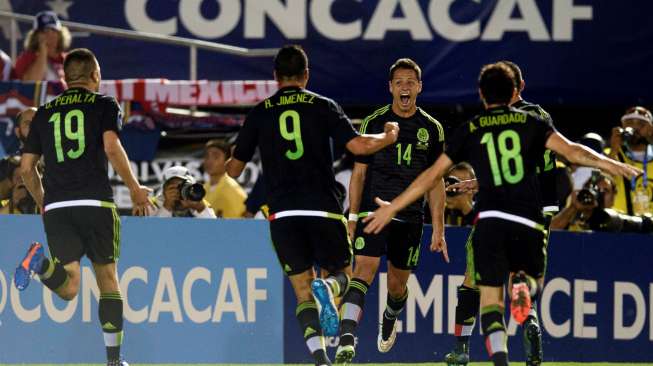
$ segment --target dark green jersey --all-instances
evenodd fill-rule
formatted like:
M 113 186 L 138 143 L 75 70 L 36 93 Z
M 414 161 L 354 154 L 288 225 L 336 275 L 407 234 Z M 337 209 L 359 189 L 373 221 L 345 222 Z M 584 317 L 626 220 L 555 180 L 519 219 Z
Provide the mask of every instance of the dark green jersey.
M 272 213 L 287 210 L 318 210 L 332 212 L 342 212 L 333 169 L 333 145 L 343 146 L 358 135 L 341 107 L 332 100 L 298 87 L 285 87 L 266 100 L 258 104 L 249 114 L 238 136 L 234 153 L 235 158 L 242 161 L 250 161 L 257 147 L 260 148 L 262 164 L 265 177 L 266 199 Z
M 539 223 L 543 222 L 541 197 L 537 175 L 537 167 L 544 154 L 546 140 L 554 130 L 550 120 L 546 120 L 528 112 L 504 106 L 489 109 L 457 128 L 446 149 L 446 153 L 454 162 L 467 161 L 473 166 L 478 181 L 479 191 L 474 210 L 479 213 L 486 211 L 498 211 L 519 216 Z
M 360 131 L 363 134 L 383 133 L 385 122 L 398 122 L 400 129 L 397 141 L 372 155 L 357 157 L 357 162 L 367 164 L 367 170 L 361 203 L 360 212 L 373 211 L 378 207 L 373 198 L 378 197 L 389 202 L 400 194 L 425 170 L 430 167 L 444 150 L 444 136 L 443 129 L 440 123 L 420 108 L 411 116 L 407 118 L 402 118 L 393 113 L 391 106 L 389 105 L 377 110 L 363 121 Z M 404 221 L 421 223 L 423 221 L 424 199 L 419 199 L 397 214 L 396 219 Z
M 546 148 L 543 158 L 538 164 L 538 179 L 541 191 L 542 205 L 544 211 L 551 212 L 558 211 L 559 205 L 556 188 L 557 184 L 556 163 L 556 153 Z M 533 113 L 542 118 L 549 121 L 553 124 L 551 116 L 541 106 L 521 100 L 513 104 L 512 107 Z
M 44 204 L 63 201 L 89 199 L 111 201 L 113 195 L 108 176 L 108 161 L 104 150 L 103 135 L 106 131 L 118 132 L 121 128 L 122 114 L 119 106 L 114 98 L 80 88 L 70 88 L 53 100 L 39 107 L 30 126 L 30 131 L 23 152 L 43 155 L 45 166 L 43 182 L 45 194 Z

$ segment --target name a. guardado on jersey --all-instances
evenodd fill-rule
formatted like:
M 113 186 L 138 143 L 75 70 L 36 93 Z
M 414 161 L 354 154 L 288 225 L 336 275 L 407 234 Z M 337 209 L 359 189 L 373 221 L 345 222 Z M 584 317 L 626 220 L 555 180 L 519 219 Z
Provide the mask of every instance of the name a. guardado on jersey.
M 86 93 L 82 94 L 77 94 L 63 95 L 59 97 L 52 101 L 45 104 L 45 109 L 49 109 L 53 107 L 66 105 L 71 104 L 90 103 L 94 103 L 96 98 L 96 94 L 90 93 Z
M 298 103 L 313 104 L 313 100 L 316 96 L 303 93 L 296 93 L 288 96 L 282 95 L 279 97 L 279 101 L 276 104 L 276 106 L 295 104 Z M 267 109 L 275 106 L 270 99 L 265 99 L 265 108 Z
M 488 116 L 483 116 L 479 118 L 479 123 L 481 127 L 486 127 L 490 126 L 503 125 L 513 123 L 526 123 L 527 115 L 523 113 L 510 113 L 508 114 L 504 114 Z

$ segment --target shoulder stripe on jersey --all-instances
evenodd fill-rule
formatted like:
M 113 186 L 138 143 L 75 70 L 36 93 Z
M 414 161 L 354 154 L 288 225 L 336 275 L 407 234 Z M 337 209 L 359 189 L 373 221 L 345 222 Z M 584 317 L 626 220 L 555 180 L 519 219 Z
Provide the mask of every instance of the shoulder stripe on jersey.
M 430 121 L 436 125 L 438 132 L 439 136 L 438 141 L 440 142 L 444 141 L 444 133 L 443 128 L 440 122 L 420 108 L 419 110 L 421 114 L 425 117 Z
M 390 105 L 389 104 L 385 106 L 378 109 L 364 119 L 362 123 L 361 122 L 360 133 L 362 134 L 366 133 L 367 126 L 370 121 L 379 116 L 384 114 L 390 109 Z

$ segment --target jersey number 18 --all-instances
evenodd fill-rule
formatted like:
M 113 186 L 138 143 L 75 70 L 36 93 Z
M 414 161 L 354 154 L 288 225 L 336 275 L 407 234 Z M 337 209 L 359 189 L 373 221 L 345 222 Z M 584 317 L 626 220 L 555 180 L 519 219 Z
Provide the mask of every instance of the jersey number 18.
M 483 135 L 480 142 L 486 145 L 491 169 L 495 186 L 501 186 L 504 180 L 512 185 L 522 180 L 524 173 L 523 160 L 521 154 L 521 147 L 520 138 L 517 132 L 513 130 L 505 130 L 498 135 L 497 142 L 499 152 L 500 168 L 497 153 L 495 147 L 494 137 L 492 132 L 488 132 Z M 511 148 L 508 147 L 508 141 L 510 141 Z

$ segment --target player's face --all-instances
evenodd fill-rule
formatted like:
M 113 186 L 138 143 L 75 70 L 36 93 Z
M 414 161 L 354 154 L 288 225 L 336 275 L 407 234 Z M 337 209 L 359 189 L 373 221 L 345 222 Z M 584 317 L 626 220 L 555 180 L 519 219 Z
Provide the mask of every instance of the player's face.
M 418 79 L 417 74 L 414 70 L 401 68 L 394 71 L 393 79 L 389 83 L 389 88 L 393 98 L 393 105 L 398 108 L 402 112 L 412 112 L 416 107 L 416 101 L 417 95 L 422 91 L 422 83 Z
M 214 147 L 212 147 L 207 149 L 204 156 L 203 165 L 204 169 L 206 173 L 213 176 L 217 175 L 221 175 L 225 172 L 226 168 L 226 157 L 223 151 Z

